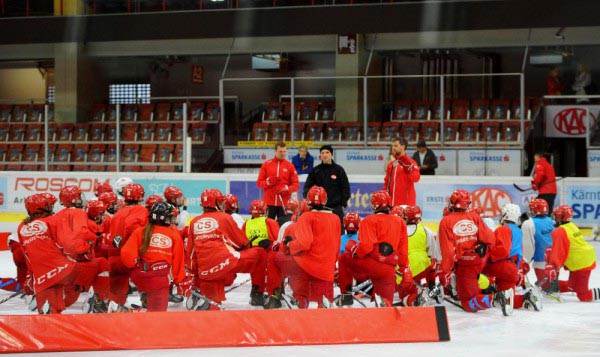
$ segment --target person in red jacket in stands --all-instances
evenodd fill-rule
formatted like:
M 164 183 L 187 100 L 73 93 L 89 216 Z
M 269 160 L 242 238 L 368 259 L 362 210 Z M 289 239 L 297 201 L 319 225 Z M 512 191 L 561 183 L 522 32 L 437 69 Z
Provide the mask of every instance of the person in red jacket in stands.
M 556 176 L 554 168 L 547 160 L 543 152 L 539 152 L 534 155 L 535 165 L 531 182 L 533 190 L 538 191 L 538 195 L 537 198 L 543 199 L 548 203 L 549 209 L 551 212 L 557 193 Z
M 388 191 L 392 199 L 390 207 L 401 205 L 416 205 L 416 194 L 414 186 L 420 179 L 420 172 L 417 163 L 406 154 L 407 142 L 405 138 L 394 138 L 392 141 L 392 154 L 396 158 L 388 164 L 384 181 L 383 190 Z
M 292 224 L 286 231 L 289 235 L 269 254 L 267 264 L 267 288 L 269 296 L 263 308 L 268 309 L 280 308 L 282 296 L 281 285 L 284 277 L 290 277 L 290 285 L 293 291 L 293 295 L 298 302 L 299 308 L 308 308 L 309 301 L 317 301 L 321 308 L 323 297 L 333 301 L 333 286 L 335 265 L 339 251 L 341 224 L 338 217 L 325 207 L 327 200 L 327 194 L 324 188 L 314 185 L 306 194 L 311 211 L 302 214 L 296 223 Z
M 285 216 L 285 204 L 290 198 L 292 193 L 297 192 L 299 188 L 298 176 L 292 163 L 286 160 L 286 144 L 283 142 L 277 142 L 275 146 L 275 157 L 266 161 L 261 167 L 259 173 L 257 183 L 258 188 L 264 189 L 264 200 L 268 206 L 267 217 L 272 219 L 276 219 L 281 216 Z
M 170 280 L 169 276 L 171 275 L 176 285 L 186 277 L 184 265 L 184 253 L 182 240 L 176 227 L 172 226 L 174 219 L 176 208 L 167 202 L 157 202 L 150 208 L 149 223 L 144 227 L 140 227 L 135 230 L 121 250 L 121 256 L 124 265 L 132 269 L 132 280 L 143 294 L 147 311 L 166 311 L 168 306 L 169 298 Z
M 353 304 L 353 297 L 351 293 L 353 278 L 359 273 L 373 281 L 374 293 L 383 298 L 387 306 L 391 306 L 396 285 L 396 266 L 399 267 L 403 286 L 413 286 L 413 280 L 408 259 L 408 246 L 407 225 L 403 219 L 395 215 L 389 215 L 391 198 L 387 190 L 375 191 L 371 196 L 371 205 L 374 213 L 361 221 L 358 238 L 359 242 L 350 239 L 346 245 L 346 250 L 339 258 L 339 275 L 338 280 L 342 294 L 337 304 L 341 306 Z

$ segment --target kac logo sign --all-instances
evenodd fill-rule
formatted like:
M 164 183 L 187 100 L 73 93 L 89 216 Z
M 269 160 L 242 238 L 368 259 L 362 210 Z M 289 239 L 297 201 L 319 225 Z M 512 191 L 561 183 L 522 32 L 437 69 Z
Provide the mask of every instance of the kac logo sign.
M 472 206 L 481 207 L 485 216 L 492 217 L 498 217 L 501 213 L 501 209 L 505 204 L 512 203 L 512 199 L 508 193 L 500 189 L 496 188 L 481 188 L 477 189 L 471 193 L 472 199 Z
M 569 108 L 561 111 L 555 115 L 553 123 L 556 130 L 565 134 L 570 135 L 581 135 L 586 133 L 586 125 L 585 121 L 588 115 L 588 111 L 583 108 Z M 595 120 L 594 116 L 590 111 L 589 116 L 590 119 Z

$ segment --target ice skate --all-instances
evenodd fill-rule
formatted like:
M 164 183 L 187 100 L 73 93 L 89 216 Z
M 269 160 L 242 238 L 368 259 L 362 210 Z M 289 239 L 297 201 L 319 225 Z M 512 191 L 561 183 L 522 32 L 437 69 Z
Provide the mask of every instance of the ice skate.
M 380 295 L 376 294 L 374 294 L 374 298 L 375 306 L 378 307 L 386 307 L 387 305 L 385 301 Z
M 513 309 L 514 296 L 514 292 L 512 289 L 508 289 L 508 290 L 497 292 L 494 296 L 492 305 L 501 309 L 504 316 L 511 316 Z
M 263 292 L 259 292 L 258 289 L 258 285 L 252 285 L 252 287 L 250 295 L 250 302 L 249 302 L 251 306 L 264 306 L 265 304 L 265 297 Z
M 132 312 L 136 310 L 124 305 L 119 304 L 111 300 L 108 305 L 107 313 L 126 312 Z
M 534 288 L 529 288 L 523 296 L 523 307 L 528 310 L 541 311 L 543 308 L 542 296 L 541 292 Z
M 322 302 L 321 304 L 322 308 L 327 308 L 325 309 L 333 308 L 334 306 L 330 300 L 327 297 L 323 296 L 322 297 Z
M 39 311 L 39 314 L 51 314 L 51 308 L 48 301 L 44 301 L 46 302 L 44 303 Z
M 193 290 L 192 292 L 186 301 L 186 309 L 189 310 L 202 311 L 210 309 L 210 303 L 209 299 L 205 297 L 197 290 Z
M 282 307 L 281 299 L 280 295 L 275 294 L 267 297 L 267 298 L 264 305 L 263 304 L 264 309 L 277 309 Z
M 335 304 L 339 307 L 344 306 L 352 306 L 354 302 L 354 297 L 349 293 L 344 293 L 346 294 L 341 294 L 337 296 L 334 300 Z
M 36 311 L 37 309 L 37 301 L 35 297 L 35 295 L 26 295 L 25 298 L 25 303 L 30 311 Z

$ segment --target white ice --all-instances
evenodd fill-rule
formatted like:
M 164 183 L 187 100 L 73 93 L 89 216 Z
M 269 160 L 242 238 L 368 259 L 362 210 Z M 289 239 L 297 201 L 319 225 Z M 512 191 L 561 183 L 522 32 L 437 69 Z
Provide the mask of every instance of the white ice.
M 368 344 L 268 347 L 213 348 L 200 349 L 74 352 L 67 354 L 70 356 L 222 356 L 237 355 L 246 357 L 289 356 L 361 356 L 365 357 L 386 356 L 447 356 L 463 355 L 492 356 L 547 356 L 560 355 L 565 357 L 574 356 L 600 356 L 600 301 L 585 303 L 579 302 L 574 293 L 563 294 L 563 303 L 558 303 L 548 298 L 544 298 L 544 310 L 539 312 L 516 309 L 511 317 L 504 317 L 499 309 L 492 309 L 474 314 L 466 313 L 456 307 L 446 304 L 450 328 L 451 341 L 434 343 Z M 228 309 L 249 309 L 248 300 L 250 284 L 246 284 L 228 294 L 228 299 L 223 306 Z M 17 298 L 0 305 L 0 314 L 29 314 L 22 300 Z M 0 252 L 0 277 L 15 277 L 15 269 L 9 252 Z M 600 287 L 600 269 L 596 268 L 591 274 L 590 287 Z M 81 297 L 79 302 L 67 310 L 67 313 L 81 313 Z M 600 242 L 591 242 L 600 258 Z M 241 275 L 236 282 L 247 280 L 247 275 Z M 0 298 L 11 294 L 0 290 Z M 131 297 L 129 302 L 136 302 L 137 297 Z M 528 278 L 535 280 L 533 271 Z M 182 305 L 171 309 L 184 309 Z M 561 272 L 563 278 L 567 273 Z M 345 328 L 341 323 L 339 328 Z

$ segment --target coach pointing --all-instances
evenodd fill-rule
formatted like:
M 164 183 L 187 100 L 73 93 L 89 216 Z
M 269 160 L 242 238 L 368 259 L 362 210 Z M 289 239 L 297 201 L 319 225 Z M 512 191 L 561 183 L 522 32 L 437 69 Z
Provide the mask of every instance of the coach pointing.
M 420 180 L 420 171 L 415 161 L 407 155 L 406 150 L 407 146 L 407 142 L 405 138 L 394 138 L 392 141 L 392 153 L 396 159 L 388 163 L 383 189 L 388 191 L 392 199 L 392 206 L 403 205 L 416 205 L 416 194 L 414 184 Z

